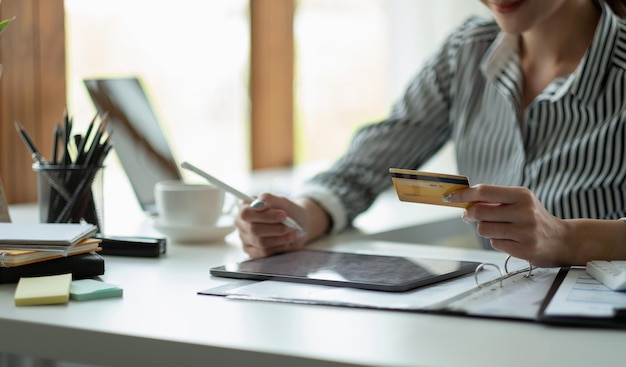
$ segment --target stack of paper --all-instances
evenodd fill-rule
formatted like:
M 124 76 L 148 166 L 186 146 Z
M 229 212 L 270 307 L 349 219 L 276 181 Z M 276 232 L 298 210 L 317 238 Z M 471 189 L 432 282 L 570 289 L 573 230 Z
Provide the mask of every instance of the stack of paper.
M 44 276 L 71 273 L 75 278 L 101 275 L 104 271 L 104 260 L 95 253 L 101 250 L 100 239 L 90 238 L 97 232 L 97 226 L 89 224 L 67 223 L 0 223 L 0 284 L 17 282 L 21 277 Z
M 88 238 L 69 248 L 67 254 L 57 251 L 33 250 L 8 250 L 0 249 L 0 267 L 12 267 L 25 265 L 60 258 L 66 256 L 70 256 L 90 252 L 99 251 L 103 248 L 99 247 L 101 240 L 92 238 Z
M 97 226 L 90 224 L 66 223 L 0 223 L 0 250 L 14 249 L 25 250 L 36 250 L 57 251 L 66 255 L 74 245 L 95 234 L 97 230 Z

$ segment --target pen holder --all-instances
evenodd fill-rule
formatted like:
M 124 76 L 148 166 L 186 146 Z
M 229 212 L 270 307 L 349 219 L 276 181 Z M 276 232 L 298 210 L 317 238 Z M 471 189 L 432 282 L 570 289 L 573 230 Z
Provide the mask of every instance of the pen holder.
M 89 167 L 33 164 L 33 169 L 37 174 L 39 220 L 43 223 L 88 223 L 96 225 L 100 234 L 103 228 L 103 167 Z

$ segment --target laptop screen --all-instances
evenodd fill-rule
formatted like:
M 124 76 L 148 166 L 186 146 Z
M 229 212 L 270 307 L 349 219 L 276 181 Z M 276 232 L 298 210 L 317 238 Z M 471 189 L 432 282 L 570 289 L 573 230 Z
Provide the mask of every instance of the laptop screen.
M 150 214 L 156 214 L 154 191 L 154 185 L 158 182 L 164 180 L 181 180 L 181 175 L 158 120 L 139 79 L 135 77 L 119 78 L 85 79 L 84 83 L 92 100 L 100 114 L 108 112 L 109 116 L 107 127 L 112 134 L 111 141 L 142 209 Z

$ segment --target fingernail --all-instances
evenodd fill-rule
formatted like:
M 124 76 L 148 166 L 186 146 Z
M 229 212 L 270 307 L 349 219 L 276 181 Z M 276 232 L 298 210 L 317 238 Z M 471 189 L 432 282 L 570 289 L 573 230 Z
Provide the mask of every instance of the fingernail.
M 469 224 L 470 222 L 467 218 L 467 211 L 464 211 L 461 216 L 461 218 L 465 223 Z
M 264 202 L 260 199 L 256 199 L 250 203 L 250 205 L 252 208 L 259 209 L 263 207 L 264 206 Z
M 452 201 L 452 193 L 446 193 L 448 194 L 444 194 L 442 198 L 442 201 L 447 203 L 451 203 Z

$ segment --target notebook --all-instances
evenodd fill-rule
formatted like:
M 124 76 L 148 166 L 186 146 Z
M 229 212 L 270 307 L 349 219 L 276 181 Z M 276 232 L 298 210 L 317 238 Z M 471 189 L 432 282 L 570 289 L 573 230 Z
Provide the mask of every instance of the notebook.
M 77 243 L 95 234 L 97 230 L 97 226 L 90 224 L 66 223 L 0 223 L 0 249 L 48 250 L 56 250 L 66 254 Z
M 35 277 L 71 273 L 73 279 L 81 279 L 99 276 L 105 273 L 105 259 L 96 252 L 89 252 L 87 253 L 79 254 L 25 265 L 12 267 L 0 267 L 0 284 L 11 283 L 17 283 L 21 278 L 28 277 Z
M 109 116 L 107 127 L 114 132 L 111 136 L 112 143 L 139 203 L 143 211 L 151 215 L 157 215 L 154 194 L 154 186 L 157 182 L 165 180 L 182 180 L 181 175 L 166 138 L 141 81 L 136 77 L 124 77 L 122 78 L 99 78 L 85 79 L 84 84 L 99 113 L 108 112 Z
M 0 268 L 5 267 L 15 267 L 27 265 L 59 258 L 66 256 L 71 256 L 95 251 L 99 251 L 103 248 L 99 247 L 101 240 L 93 238 L 87 238 L 71 247 L 65 255 L 59 252 L 55 251 L 25 250 L 16 250 L 0 249 Z

